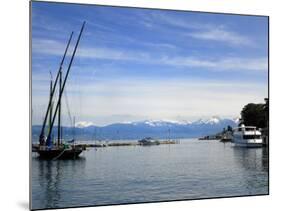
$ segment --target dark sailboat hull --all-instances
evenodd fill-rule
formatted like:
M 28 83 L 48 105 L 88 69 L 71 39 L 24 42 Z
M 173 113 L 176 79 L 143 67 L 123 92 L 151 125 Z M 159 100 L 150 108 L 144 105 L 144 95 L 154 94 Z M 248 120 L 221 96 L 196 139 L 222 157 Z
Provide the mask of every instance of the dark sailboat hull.
M 42 150 L 38 149 L 37 152 L 39 154 L 39 158 L 42 159 L 49 159 L 47 160 L 56 159 L 75 159 L 79 157 L 79 156 L 83 150 L 81 149 L 58 149 Z

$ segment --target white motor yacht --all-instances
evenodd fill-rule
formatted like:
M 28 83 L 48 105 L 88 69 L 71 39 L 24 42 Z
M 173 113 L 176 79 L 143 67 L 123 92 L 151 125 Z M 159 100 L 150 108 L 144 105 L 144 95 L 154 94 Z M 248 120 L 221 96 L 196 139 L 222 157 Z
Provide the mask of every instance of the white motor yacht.
M 233 143 L 236 145 L 234 146 L 249 147 L 262 147 L 263 143 L 260 130 L 253 126 L 246 126 L 242 124 L 240 127 L 234 129 L 233 136 Z

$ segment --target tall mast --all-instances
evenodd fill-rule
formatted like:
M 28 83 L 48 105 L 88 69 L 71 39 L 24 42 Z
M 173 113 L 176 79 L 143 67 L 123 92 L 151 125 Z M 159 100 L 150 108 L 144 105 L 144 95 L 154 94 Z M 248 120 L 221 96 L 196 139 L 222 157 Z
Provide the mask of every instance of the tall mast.
M 75 117 L 74 115 L 74 119 L 73 122 L 74 120 L 73 125 L 74 128 L 73 129 L 73 144 L 75 141 L 75 134 L 76 136 L 75 131 Z
M 49 120 L 48 127 L 48 131 L 50 131 L 51 126 L 52 114 L 52 110 L 53 102 L 54 101 L 50 100 L 51 104 L 50 109 Z M 52 75 L 50 71 L 50 78 L 51 76 L 50 85 L 50 94 L 49 99 L 51 99 L 53 85 L 52 82 L 53 84 Z M 43 144 L 45 143 L 40 143 Z M 49 142 L 48 145 L 50 144 Z M 41 141 L 43 141 L 42 139 Z
M 64 89 L 71 67 L 76 51 L 82 34 L 85 24 L 85 22 L 83 22 L 82 28 L 81 28 L 79 36 L 74 49 L 69 65 L 67 70 L 66 75 L 63 82 L 60 93 L 59 92 L 59 97 L 58 102 L 56 106 L 55 112 L 51 123 L 51 128 L 47 137 L 47 142 L 50 138 L 50 135 L 52 131 L 54 122 L 58 111 L 59 105 L 61 101 L 61 99 Z
M 49 101 L 46 113 L 44 118 L 43 123 L 41 130 L 41 132 L 39 138 L 39 142 L 41 143 L 44 139 L 44 132 L 47 120 L 48 115 L 50 111 L 52 103 L 52 101 L 55 91 L 57 83 L 59 76 L 59 72 L 61 71 L 65 58 L 67 52 L 73 35 L 73 32 L 72 32 L 69 39 L 63 56 L 59 67 L 59 71 L 58 72 L 51 92 Z
M 61 141 L 61 101 L 59 101 L 59 105 L 58 116 L 58 139 L 57 144 L 60 145 Z M 59 74 L 59 93 L 61 93 L 62 83 L 62 72 L 60 69 Z
M 51 101 L 50 111 L 49 120 L 49 131 L 50 129 L 52 117 L 52 111 L 53 101 Z M 50 86 L 50 97 L 51 99 L 52 87 L 53 87 L 52 82 L 53 82 L 51 77 Z

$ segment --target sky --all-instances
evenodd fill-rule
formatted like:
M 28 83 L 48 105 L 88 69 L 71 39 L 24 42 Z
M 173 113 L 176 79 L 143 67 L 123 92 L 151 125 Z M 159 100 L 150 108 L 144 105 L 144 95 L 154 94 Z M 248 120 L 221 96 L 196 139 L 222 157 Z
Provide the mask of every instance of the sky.
M 222 118 L 238 118 L 243 107 L 248 103 L 263 103 L 268 94 L 268 18 L 261 16 L 248 16 L 180 11 L 143 9 L 55 3 L 32 2 L 32 125 L 42 124 L 48 101 L 50 81 L 57 73 L 70 34 L 74 30 L 74 36 L 63 67 L 63 74 L 65 75 L 73 48 L 78 36 L 82 23 L 86 20 L 86 25 L 71 68 L 63 100 L 62 116 L 64 125 L 69 125 L 71 120 L 75 116 L 76 121 L 88 125 L 106 125 L 117 122 L 139 121 L 149 119 L 154 120 L 190 121 L 218 116 Z

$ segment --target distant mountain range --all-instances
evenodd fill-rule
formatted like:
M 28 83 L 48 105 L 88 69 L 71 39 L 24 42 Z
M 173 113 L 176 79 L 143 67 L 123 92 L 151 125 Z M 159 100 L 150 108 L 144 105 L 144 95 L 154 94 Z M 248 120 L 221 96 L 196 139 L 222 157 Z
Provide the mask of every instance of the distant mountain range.
M 196 121 L 192 122 L 186 121 L 174 121 L 152 120 L 148 120 L 133 122 L 120 123 L 116 123 L 105 126 L 97 126 L 87 123 L 83 122 L 77 123 L 75 129 L 70 127 L 63 127 L 63 137 L 66 139 L 72 139 L 75 133 L 76 139 L 83 140 L 109 140 L 132 139 L 139 139 L 150 136 L 151 137 L 160 139 L 164 139 L 168 138 L 170 133 L 170 138 L 188 138 L 199 137 L 214 134 L 224 130 L 222 129 L 228 126 L 235 127 L 238 125 L 238 119 L 222 119 L 218 117 L 213 117 L 209 119 L 200 119 Z M 41 126 L 36 125 L 32 127 L 32 132 L 33 140 L 37 140 L 40 132 Z M 57 128 L 55 127 L 53 128 L 54 134 L 56 134 Z

